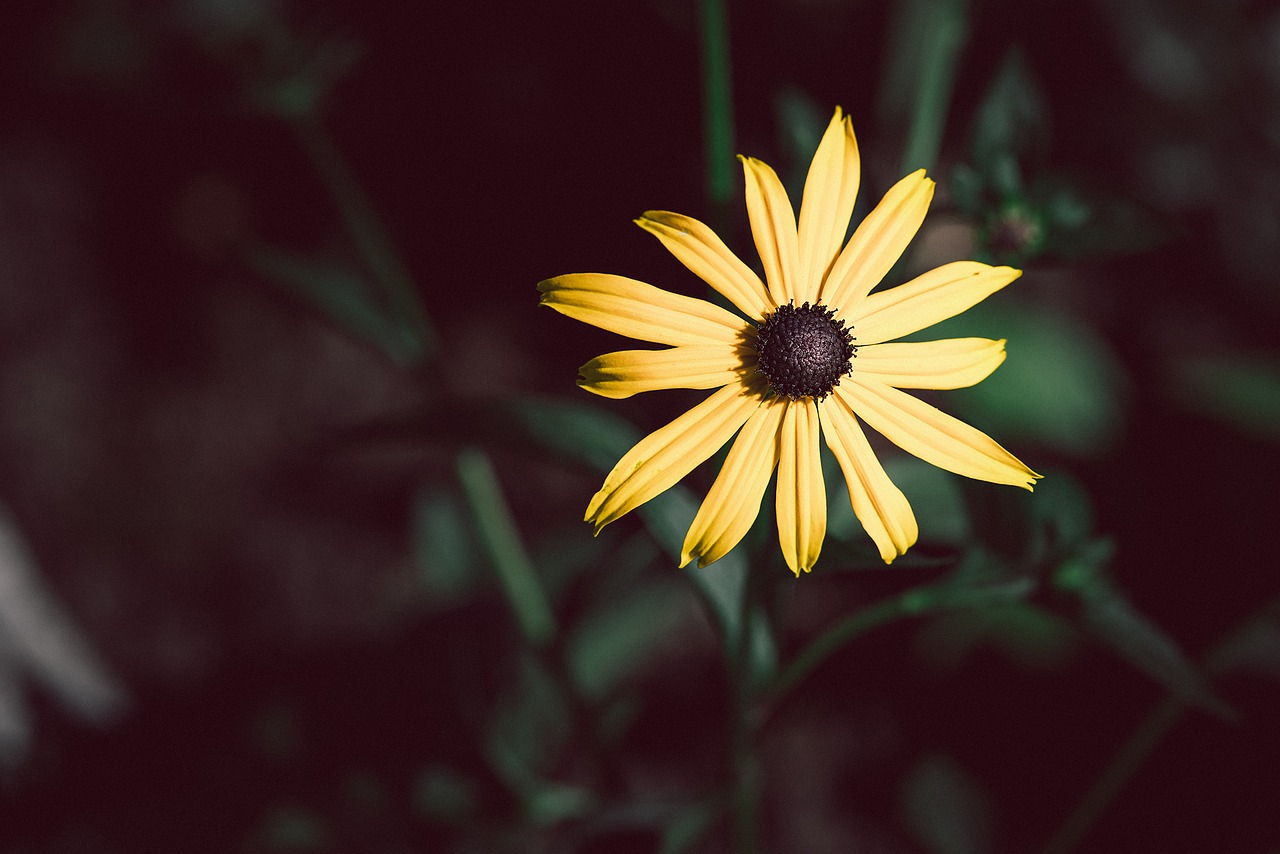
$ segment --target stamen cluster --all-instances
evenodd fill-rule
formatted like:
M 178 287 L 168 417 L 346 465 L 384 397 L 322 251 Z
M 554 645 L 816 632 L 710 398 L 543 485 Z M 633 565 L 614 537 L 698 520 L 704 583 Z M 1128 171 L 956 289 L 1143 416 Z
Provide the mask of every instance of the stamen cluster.
M 759 359 L 759 366 L 774 393 L 794 399 L 809 397 L 821 400 L 828 396 L 843 377 L 851 371 L 851 360 L 856 354 L 854 339 L 844 321 L 837 320 L 833 311 L 821 305 L 805 302 L 799 307 L 789 304 L 779 306 L 757 330 L 755 346 Z

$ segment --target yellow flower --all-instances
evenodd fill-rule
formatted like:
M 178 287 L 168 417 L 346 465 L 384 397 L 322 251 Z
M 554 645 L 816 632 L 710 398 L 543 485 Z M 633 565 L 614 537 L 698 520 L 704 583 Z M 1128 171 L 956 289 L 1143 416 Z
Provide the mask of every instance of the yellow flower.
M 562 275 L 539 283 L 542 303 L 563 314 L 634 339 L 671 346 L 667 349 L 619 351 L 601 356 L 582 366 L 578 383 L 590 392 L 613 398 L 670 388 L 718 389 L 704 401 L 642 440 L 619 461 L 588 505 L 585 518 L 599 529 L 667 490 L 738 434 L 684 541 L 681 567 L 696 559 L 704 566 L 726 555 L 755 521 L 775 467 L 777 524 L 783 557 L 796 575 L 816 564 L 826 531 L 826 494 L 820 460 L 819 433 L 837 460 L 847 481 L 853 509 L 887 564 L 907 550 L 919 536 L 915 517 L 903 493 L 891 482 L 867 441 L 860 420 L 921 460 L 963 476 L 1030 489 L 1039 476 L 985 434 L 899 389 L 950 389 L 973 385 L 988 376 L 1004 359 L 1004 341 L 974 338 L 888 343 L 964 311 L 1017 278 L 1022 271 L 967 261 L 951 262 L 891 289 L 870 293 L 905 251 L 925 217 L 935 184 L 920 170 L 895 183 L 842 248 L 859 184 L 860 158 L 850 120 L 837 108 L 813 158 L 805 184 L 798 222 L 780 180 L 767 164 L 743 156 L 748 216 L 765 275 L 764 282 L 702 222 L 671 212 L 649 211 L 636 221 L 691 270 L 741 311 L 744 318 L 711 302 L 675 294 L 623 276 L 595 273 Z

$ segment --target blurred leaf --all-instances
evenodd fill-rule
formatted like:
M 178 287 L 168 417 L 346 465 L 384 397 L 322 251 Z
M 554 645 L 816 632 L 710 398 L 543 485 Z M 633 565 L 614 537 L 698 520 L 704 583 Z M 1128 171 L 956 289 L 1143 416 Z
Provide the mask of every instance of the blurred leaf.
M 605 473 L 642 437 L 639 431 L 627 421 L 593 406 L 542 399 L 522 399 L 504 403 L 504 410 L 513 415 L 520 426 L 541 444 Z M 691 564 L 684 571 L 708 606 L 725 641 L 725 649 L 736 649 L 741 629 L 743 601 L 748 569 L 743 551 L 741 547 L 704 569 Z M 638 511 L 655 539 L 674 561 L 678 561 L 683 540 L 696 512 L 697 503 L 688 489 L 677 485 L 643 505 Z
M 1036 563 L 1051 556 L 1065 556 L 1084 543 L 1093 531 L 1095 524 L 1095 514 L 1092 502 L 1083 485 L 1066 470 L 1044 471 L 1044 479 L 1037 482 L 1033 500 L 1028 505 L 1036 535 L 1041 541 L 1031 557 Z
M 1189 705 L 1194 705 L 1227 719 L 1235 718 L 1234 712 L 1214 694 L 1210 685 L 1199 673 L 1167 634 L 1133 607 L 1124 597 L 1115 594 L 1088 599 L 1084 604 L 1083 619 L 1087 628 L 1134 666 L 1165 686 L 1172 694 Z
M 496 704 L 489 726 L 486 742 L 486 753 L 494 770 L 520 800 L 531 818 L 541 821 L 576 798 L 575 812 L 582 804 L 581 796 L 569 796 L 560 785 L 545 779 L 565 747 L 570 731 L 570 710 L 555 681 L 542 663 L 530 655 L 522 655 L 519 662 L 519 669 Z
M 1106 342 L 1093 328 L 1066 314 L 1002 304 L 979 304 L 960 316 L 929 328 L 927 338 L 972 335 L 1007 339 L 1007 359 L 993 375 L 976 386 L 947 393 L 946 401 L 960 409 L 963 417 L 995 436 L 1005 445 L 1032 440 L 1073 456 L 1089 457 L 1106 451 L 1119 437 L 1123 425 L 1122 398 L 1129 381 L 1125 369 Z
M 816 101 L 800 89 L 790 86 L 783 86 L 776 96 L 774 103 L 778 131 L 781 136 L 781 148 L 784 154 L 783 162 L 787 164 L 784 174 L 784 182 L 791 198 L 800 198 L 810 161 L 819 144 L 826 125 L 831 115 L 830 108 L 819 106 Z
M 0 766 L 18 764 L 28 751 L 33 730 L 32 719 L 23 695 L 23 683 L 30 679 L 52 696 L 64 710 L 88 724 L 103 725 L 116 721 L 131 704 L 123 686 L 82 635 L 42 575 L 19 528 L 4 506 L 0 506 Z
M 936 755 L 923 758 L 915 767 L 904 784 L 902 807 L 906 822 L 926 851 L 936 854 L 979 854 L 992 850 L 991 833 L 992 820 L 989 799 L 973 778 L 948 757 Z
M 1173 392 L 1184 405 L 1224 421 L 1247 433 L 1272 441 L 1280 439 L 1280 361 L 1270 358 L 1223 354 L 1200 356 L 1181 360 L 1172 366 Z
M 671 583 L 657 582 L 628 591 L 625 596 L 590 611 L 568 637 L 566 655 L 575 683 L 586 697 L 599 700 L 635 672 L 659 646 L 661 642 L 687 614 L 680 588 Z
M 684 854 L 695 850 L 693 846 L 700 840 L 722 809 L 720 805 L 713 802 L 691 806 L 678 812 L 668 825 L 662 836 L 658 854 Z
M 515 416 L 519 426 L 542 445 L 605 473 L 641 438 L 641 434 L 630 422 L 597 406 L 543 398 L 522 398 L 504 403 L 504 408 Z
M 1045 669 L 1060 664 L 1073 649 L 1077 635 L 1065 621 L 1050 612 L 1030 603 L 1014 601 L 993 603 L 986 606 L 943 614 L 921 629 L 917 638 L 919 650 L 927 659 L 951 669 L 958 668 L 974 650 L 985 644 L 991 645 L 1003 653 L 1012 661 L 1028 668 Z
M 1280 681 L 1280 603 L 1273 603 L 1263 613 L 1248 621 L 1215 649 L 1210 662 L 1211 671 L 1216 674 L 1238 673 L 1242 672 L 1262 675 Z
M 1146 250 L 1156 245 L 1165 237 L 1165 233 L 1153 217 L 1137 204 L 1114 193 L 1069 181 L 1061 176 L 1043 176 L 1035 181 L 1028 195 L 1028 202 L 1039 213 L 1045 230 L 1043 250 L 1068 260 L 1091 259 Z
M 457 602 L 476 582 L 475 549 L 473 543 L 474 531 L 455 496 L 439 486 L 427 483 L 419 489 L 413 503 L 413 547 L 420 578 L 424 587 L 433 600 L 444 602 Z
M 1035 581 L 1031 578 L 1012 575 L 1005 563 L 983 549 L 973 548 L 967 552 L 952 572 L 938 582 L 917 587 L 896 596 L 881 600 L 850 614 L 808 642 L 796 656 L 782 668 L 765 692 L 775 699 L 783 696 L 833 653 L 859 636 L 895 620 L 919 616 L 943 609 L 972 607 L 1021 600 L 1035 589 Z
M 414 808 L 419 814 L 434 820 L 457 822 L 464 820 L 476 810 L 479 802 L 477 787 L 474 781 L 443 765 L 433 764 L 423 769 L 415 780 L 412 797 Z
M 312 305 L 343 330 L 376 346 L 397 362 L 407 365 L 416 361 L 422 356 L 421 347 L 412 335 L 384 312 L 368 294 L 366 283 L 358 276 L 336 262 L 300 257 L 263 244 L 252 244 L 243 249 L 241 256 L 244 262 L 261 276 Z
M 882 463 L 889 476 L 908 498 L 918 523 L 921 543 L 959 545 L 968 541 L 971 535 L 970 521 L 957 476 L 908 454 L 899 453 L 883 456 Z
M 473 512 L 481 540 L 497 572 L 509 604 L 526 641 L 535 646 L 548 644 L 557 632 L 556 622 L 542 584 L 525 547 L 488 456 L 481 450 L 470 448 L 458 453 L 456 468 L 463 492 Z
M 749 569 L 742 545 L 715 563 L 705 567 L 698 567 L 694 561 L 683 570 L 707 605 L 722 636 L 724 650 L 736 650 L 743 628 L 743 608 Z M 683 540 L 696 512 L 698 504 L 689 490 L 681 486 L 676 486 L 642 506 L 639 511 L 647 526 L 674 562 L 678 561 Z
M 907 127 L 900 174 L 935 167 L 945 125 L 959 56 L 967 36 L 969 0 L 899 0 L 891 26 L 878 107 L 882 123 Z
M 724 0 L 698 0 L 699 43 L 701 56 L 704 151 L 707 193 L 713 207 L 722 208 L 734 193 L 735 145 L 729 31 Z
M 1081 604 L 1081 623 L 1087 631 L 1135 667 L 1165 687 L 1176 699 L 1228 719 L 1234 718 L 1234 712 L 1214 694 L 1211 686 L 1170 637 L 1154 623 L 1138 611 L 1115 586 L 1107 571 L 1115 547 L 1108 539 L 1098 539 L 1084 543 L 1070 560 L 1064 561 L 1055 574 L 1055 585 L 1077 597 Z
M 255 835 L 259 844 L 253 847 L 257 850 L 303 854 L 331 850 L 332 840 L 321 819 L 311 811 L 296 807 L 278 807 L 265 817 Z
M 1032 76 L 1021 51 L 1014 49 L 1008 53 L 983 98 L 976 115 L 971 145 L 972 162 L 998 199 L 1006 199 L 1021 194 L 1025 172 L 1038 168 L 1047 151 L 1049 138 L 1049 112 L 1046 100 L 1038 83 Z

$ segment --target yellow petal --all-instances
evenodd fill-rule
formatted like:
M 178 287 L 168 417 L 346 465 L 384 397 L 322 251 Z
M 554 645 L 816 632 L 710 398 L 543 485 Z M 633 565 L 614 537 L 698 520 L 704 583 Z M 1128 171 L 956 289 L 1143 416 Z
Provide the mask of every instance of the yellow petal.
M 747 371 L 755 369 L 746 361 L 754 358 L 753 351 L 743 345 L 716 344 L 712 345 L 690 345 L 663 350 L 631 350 L 608 353 L 591 360 L 579 369 L 578 385 L 595 394 L 616 399 L 625 398 L 644 391 L 679 388 L 702 389 L 719 387 L 740 379 Z
M 820 298 L 823 303 L 847 314 L 880 282 L 902 255 L 918 230 L 927 212 L 934 190 L 934 182 L 925 176 L 925 170 L 921 169 L 899 180 L 858 227 L 839 256 L 823 284 Z
M 741 540 L 758 516 L 763 496 L 778 460 L 781 422 L 786 406 L 784 399 L 772 398 L 757 409 L 743 427 L 730 450 L 723 466 L 693 521 L 684 542 L 680 566 L 684 566 L 696 558 L 702 567 L 722 558 Z
M 669 345 L 740 343 L 748 324 L 729 311 L 706 301 L 672 293 L 632 279 L 610 274 L 585 273 L 559 276 L 539 283 L 540 303 L 577 320 L 629 337 Z
M 858 348 L 853 365 L 859 375 L 898 388 L 953 389 L 974 385 L 989 376 L 1005 359 L 1005 339 L 957 338 L 924 342 L 875 344 Z
M 974 261 L 956 261 L 931 270 L 902 285 L 870 295 L 849 313 L 859 345 L 889 341 L 920 330 L 963 312 L 1018 278 L 1022 271 L 1008 267 L 994 267 Z
M 826 531 L 826 511 L 825 490 L 819 454 L 819 423 L 815 403 L 810 397 L 786 403 L 782 424 L 776 496 L 776 506 L 780 545 L 787 564 L 797 576 L 803 571 L 809 571 L 818 559 Z
M 860 179 L 860 157 L 851 121 L 837 107 L 814 156 L 807 175 L 799 216 L 798 233 L 799 270 L 797 302 L 815 301 L 824 277 L 836 258 L 844 239 L 853 210 Z
M 839 463 L 847 483 L 853 511 L 877 547 L 885 563 L 891 563 L 897 556 L 905 553 L 918 539 L 918 526 L 912 510 L 904 494 L 893 484 L 872 450 L 860 426 L 841 399 L 836 396 L 819 404 L 822 432 L 828 446 Z
M 698 220 L 678 214 L 662 211 L 649 211 L 635 221 L 641 227 L 657 237 L 670 252 L 692 272 L 724 296 L 753 320 L 760 321 L 775 305 L 758 276 L 730 250 L 710 228 Z
M 852 375 L 835 388 L 835 394 L 855 413 L 874 429 L 906 451 L 933 465 L 961 475 L 981 480 L 1032 489 L 1034 481 L 1040 477 L 984 433 L 908 394 L 868 378 Z
M 744 168 L 746 205 L 755 244 L 763 265 L 770 294 L 775 306 L 784 304 L 793 299 L 800 301 L 796 290 L 797 258 L 797 237 L 795 215 L 784 188 L 773 169 L 758 159 L 740 156 Z
M 718 390 L 702 402 L 668 424 L 645 437 L 623 456 L 606 478 L 602 487 L 591 499 L 585 515 L 585 520 L 594 523 L 596 531 L 671 487 L 725 444 L 759 406 L 761 399 L 761 388 L 734 383 Z

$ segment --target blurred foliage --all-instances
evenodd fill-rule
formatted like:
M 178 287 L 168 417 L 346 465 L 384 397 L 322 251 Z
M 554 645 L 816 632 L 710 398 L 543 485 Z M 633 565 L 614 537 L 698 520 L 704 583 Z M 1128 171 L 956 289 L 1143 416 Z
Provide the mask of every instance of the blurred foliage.
M 1076 261 L 1150 249 L 1164 237 L 1155 220 L 1129 199 L 1048 169 L 1051 129 L 1049 104 L 1020 49 L 1009 52 L 988 88 L 973 120 L 968 162 L 957 165 L 951 174 L 951 189 L 956 206 L 975 221 L 983 261 L 1021 266 L 1045 254 Z
M 684 37 L 702 65 L 653 70 L 593 13 L 509 10 L 478 51 L 440 18 L 426 27 L 345 7 L 362 30 L 280 3 L 196 0 L 175 5 L 88 1 L 50 12 L 53 85 L 34 90 L 54 107 L 176 132 L 149 114 L 199 92 L 184 109 L 231 137 L 251 120 L 282 132 L 300 173 L 226 165 L 279 220 L 302 216 L 298 178 L 328 195 L 307 228 L 237 221 L 205 241 L 200 283 L 146 313 L 207 300 L 205 278 L 273 287 L 328 334 L 359 342 L 410 393 L 324 430 L 321 451 L 286 441 L 252 475 L 245 516 L 307 518 L 295 532 L 277 520 L 268 561 L 244 543 L 191 545 L 147 518 L 128 528 L 156 541 L 166 575 L 173 554 L 199 553 L 222 574 L 196 591 L 229 612 L 260 593 L 257 576 L 278 573 L 301 602 L 327 594 L 353 614 L 355 588 L 379 590 L 369 650 L 328 624 L 331 645 L 311 652 L 340 684 L 289 683 L 292 658 L 254 637 L 237 641 L 275 668 L 206 689 L 192 731 L 227 724 L 254 760 L 164 734 L 176 718 L 162 705 L 124 753 L 106 760 L 113 785 L 140 753 L 134 801 L 154 794 L 175 825 L 188 818 L 157 789 L 200 785 L 147 767 L 150 749 L 208 769 L 246 820 L 215 816 L 243 850 L 660 851 L 805 850 L 806 831 L 833 851 L 895 846 L 949 854 L 1025 848 L 1004 804 L 1031 798 L 972 758 L 969 735 L 951 720 L 957 690 L 918 675 L 974 678 L 979 702 L 996 705 L 1052 670 L 1056 718 L 1033 722 L 1063 738 L 1111 715 L 1112 665 L 1167 696 L 1099 776 L 1051 850 L 1076 845 L 1185 707 L 1245 726 L 1257 698 L 1233 694 L 1231 678 L 1280 678 L 1280 612 L 1273 601 L 1234 627 L 1199 661 L 1186 654 L 1172 600 L 1242 594 L 1223 580 L 1169 572 L 1123 539 L 1168 502 L 1220 502 L 1231 486 L 1198 484 L 1135 508 L 1125 480 L 1196 451 L 1143 420 L 1151 361 L 1170 400 L 1267 448 L 1280 436 L 1280 369 L 1275 346 L 1280 25 L 1273 11 L 1167 3 L 1097 4 L 1096 15 L 1126 80 L 1116 162 L 1089 162 L 1074 123 L 1092 59 L 1073 47 L 1070 68 L 1052 66 L 1043 33 L 993 28 L 1013 7 L 969 0 L 900 0 L 873 9 L 833 4 L 644 4 L 618 12 L 668 28 L 636 34 L 637 43 Z M 887 569 L 851 511 L 845 480 L 825 455 L 829 518 L 822 562 L 800 581 L 780 568 L 768 512 L 733 553 L 709 568 L 673 568 L 699 499 L 694 485 L 677 485 L 593 539 L 580 521 L 587 494 L 658 416 L 529 392 L 482 380 L 486 361 L 517 385 L 560 356 L 555 333 L 522 331 L 551 233 L 582 234 L 612 191 L 553 127 L 604 109 L 639 117 L 659 158 L 696 94 L 711 220 L 733 218 L 735 116 L 770 119 L 794 196 L 834 101 L 856 114 L 860 137 L 883 143 L 892 166 L 867 160 L 863 208 L 886 175 L 925 166 L 941 178 L 939 200 L 977 257 L 1026 270 L 1015 288 L 924 335 L 1006 338 L 1009 360 L 986 382 L 946 395 L 946 406 L 1047 468 L 1033 496 L 976 485 L 889 448 L 882 459 L 919 517 L 920 543 Z M 80 638 L 7 516 L 0 525 L 0 762 L 30 775 L 1 779 L 23 814 L 71 760 L 34 749 L 44 709 L 103 727 L 119 719 L 126 692 Z M 127 580 L 135 570 L 119 557 L 64 546 L 78 520 L 41 505 L 49 478 L 38 477 L 20 524 L 43 530 L 51 564 L 98 561 Z M 27 272 L 20 253 L 42 233 L 16 226 L 59 200 L 40 179 L 26 204 L 0 173 L 6 282 Z M 332 521 L 367 518 L 394 545 L 357 552 L 332 592 L 316 581 Z M 33 829 L 15 851 L 116 850 L 83 825 L 137 822 L 107 812 Z M 429 212 L 388 229 L 375 194 L 425 173 Z M 619 69 L 641 68 L 642 83 L 524 31 L 543 15 L 558 39 L 601 38 Z M 784 45 L 796 22 L 815 47 L 781 78 L 750 20 Z M 1185 297 L 1211 334 L 1150 354 Z M 75 499 L 129 518 L 133 471 Z M 45 417 L 33 403 L 43 368 L 0 381 L 8 410 Z M 1042 766 L 1026 755 L 1055 809 L 1088 769 Z M 136 614 L 72 574 L 60 580 L 85 612 Z M 376 53 L 399 30 L 413 33 L 414 78 Z M 1095 762 L 1101 736 L 1088 731 L 1060 750 L 1057 761 Z M 237 462 L 175 442 L 166 452 L 222 473 Z M 221 398 L 192 393 L 171 406 L 197 422 L 220 409 Z M 858 746 L 851 758 L 803 715 L 824 713 Z M 372 120 L 379 149 L 348 156 L 350 125 Z M 112 444 L 170 422 L 92 424 Z M 1244 558 L 1225 570 L 1260 584 L 1242 565 L 1272 551 L 1263 542 L 1230 544 Z M 603 174 L 635 169 L 602 130 Z M 820 743 L 788 777 L 779 756 L 806 737 Z M 880 61 L 874 84 L 829 74 L 838 37 L 840 74 Z M 1150 253 L 1168 246 L 1196 254 L 1205 276 Z M 809 812 L 786 813 L 780 791 L 804 783 Z M 146 446 L 115 469 L 159 467 L 167 458 Z M 88 378 L 141 411 L 139 387 Z M 473 74 L 457 94 L 434 80 L 461 63 Z M 58 100 L 64 84 L 109 102 L 92 107 Z M 384 113 L 370 106 L 378 86 L 407 91 Z M 246 372 L 255 375 L 280 355 L 245 348 Z M 1164 529 L 1152 528 L 1181 548 L 1213 533 Z M 196 492 L 194 516 L 212 526 L 217 503 Z M 583 220 L 572 219 L 557 191 L 585 200 Z M 164 365 L 164 386 L 202 367 Z M 405 152 L 430 162 L 432 173 L 408 172 Z M 287 412 L 258 430 L 292 434 Z M 734 96 L 735 71 L 761 88 Z M 249 567 L 238 589 L 221 564 Z M 88 540 L 123 536 L 101 520 Z M 413 103 L 427 127 L 411 128 L 403 104 Z M 185 612 L 165 615 L 185 643 Z M 8 325 L 26 303 L 14 298 L 1 313 Z M 220 425 L 250 420 L 261 400 Z M 216 480 L 216 497 L 244 486 Z M 113 173 L 121 152 L 102 146 Z M 413 234 L 409 253 L 391 235 Z

